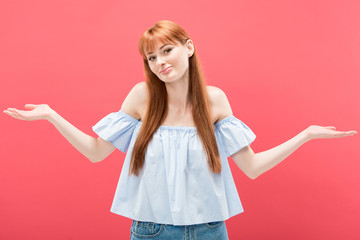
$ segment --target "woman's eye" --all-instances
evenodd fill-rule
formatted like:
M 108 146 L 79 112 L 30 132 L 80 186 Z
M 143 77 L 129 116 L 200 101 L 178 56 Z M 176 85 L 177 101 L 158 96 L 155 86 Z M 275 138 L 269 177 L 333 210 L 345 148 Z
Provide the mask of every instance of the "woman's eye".
M 166 53 L 167 53 L 171 51 L 173 49 L 170 48 L 168 49 L 167 49 L 163 52 Z M 148 61 L 152 61 L 156 58 L 155 57 L 152 57 L 148 58 Z

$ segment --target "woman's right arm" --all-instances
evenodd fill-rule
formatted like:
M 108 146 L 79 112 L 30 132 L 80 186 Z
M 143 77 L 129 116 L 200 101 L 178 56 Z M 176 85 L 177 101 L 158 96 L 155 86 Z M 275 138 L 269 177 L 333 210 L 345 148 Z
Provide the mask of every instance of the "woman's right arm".
M 30 121 L 37 120 L 47 120 L 54 125 L 59 132 L 81 153 L 86 157 L 93 163 L 101 161 L 109 155 L 116 149 L 112 143 L 105 141 L 99 137 L 97 139 L 84 133 L 78 129 L 66 120 L 46 104 L 34 105 L 36 104 L 28 104 L 24 106 L 31 111 L 26 111 L 18 110 L 14 108 L 9 108 L 3 112 L 17 119 Z
M 117 148 L 110 142 L 106 141 L 99 137 L 97 139 L 84 133 L 71 124 L 46 104 L 34 105 L 36 104 L 26 104 L 25 107 L 30 111 L 24 111 L 13 108 L 9 108 L 3 112 L 17 119 L 30 121 L 37 120 L 47 120 L 54 125 L 57 129 L 75 148 L 92 162 L 95 163 L 103 160 Z M 146 82 L 140 82 L 133 87 L 123 102 L 121 110 L 131 116 L 138 119 L 140 118 L 139 110 L 144 108 L 146 106 L 148 97 Z

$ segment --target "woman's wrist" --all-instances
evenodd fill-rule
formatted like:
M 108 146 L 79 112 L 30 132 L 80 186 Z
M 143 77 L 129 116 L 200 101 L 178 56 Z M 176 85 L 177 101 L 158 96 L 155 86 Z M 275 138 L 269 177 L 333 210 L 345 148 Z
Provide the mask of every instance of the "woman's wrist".
M 49 122 L 53 124 L 56 119 L 57 115 L 58 115 L 58 113 L 52 109 L 51 108 L 49 112 L 45 117 L 45 119 L 49 121 Z
M 301 139 L 302 144 L 303 144 L 311 140 L 311 137 L 306 128 L 304 131 L 303 129 L 303 131 L 299 133 L 299 135 Z

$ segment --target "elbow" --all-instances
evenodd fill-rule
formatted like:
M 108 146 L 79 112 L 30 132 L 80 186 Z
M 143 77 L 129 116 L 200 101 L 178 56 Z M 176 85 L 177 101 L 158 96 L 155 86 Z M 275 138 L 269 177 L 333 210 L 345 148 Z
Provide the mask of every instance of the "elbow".
M 95 163 L 99 161 L 98 160 L 93 158 L 88 158 L 88 159 L 91 163 Z
M 101 158 L 98 156 L 90 156 L 92 157 L 88 157 L 88 159 L 91 163 L 95 163 L 99 162 L 103 160 L 103 158 Z
M 93 160 L 95 159 L 90 160 L 92 159 L 89 159 L 91 163 L 97 163 L 103 161 L 99 159 Z
M 253 171 L 251 173 L 250 171 L 247 175 L 249 178 L 253 180 L 257 178 L 260 174 L 256 173 L 258 172 Z
M 97 163 L 102 161 L 103 160 L 105 159 L 96 158 L 98 159 L 89 159 L 91 163 Z
M 252 175 L 248 175 L 249 178 L 253 180 L 255 180 L 257 177 L 258 176 Z

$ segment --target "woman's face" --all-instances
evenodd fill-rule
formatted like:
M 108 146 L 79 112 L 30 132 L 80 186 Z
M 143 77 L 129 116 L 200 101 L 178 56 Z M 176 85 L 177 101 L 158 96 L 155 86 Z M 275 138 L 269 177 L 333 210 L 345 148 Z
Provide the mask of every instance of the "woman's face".
M 149 66 L 152 72 L 161 80 L 165 82 L 171 82 L 178 79 L 182 78 L 188 74 L 189 61 L 189 57 L 193 55 L 193 44 L 190 39 L 183 45 L 179 44 L 179 45 L 159 43 L 155 45 L 155 52 L 150 52 L 146 54 Z

